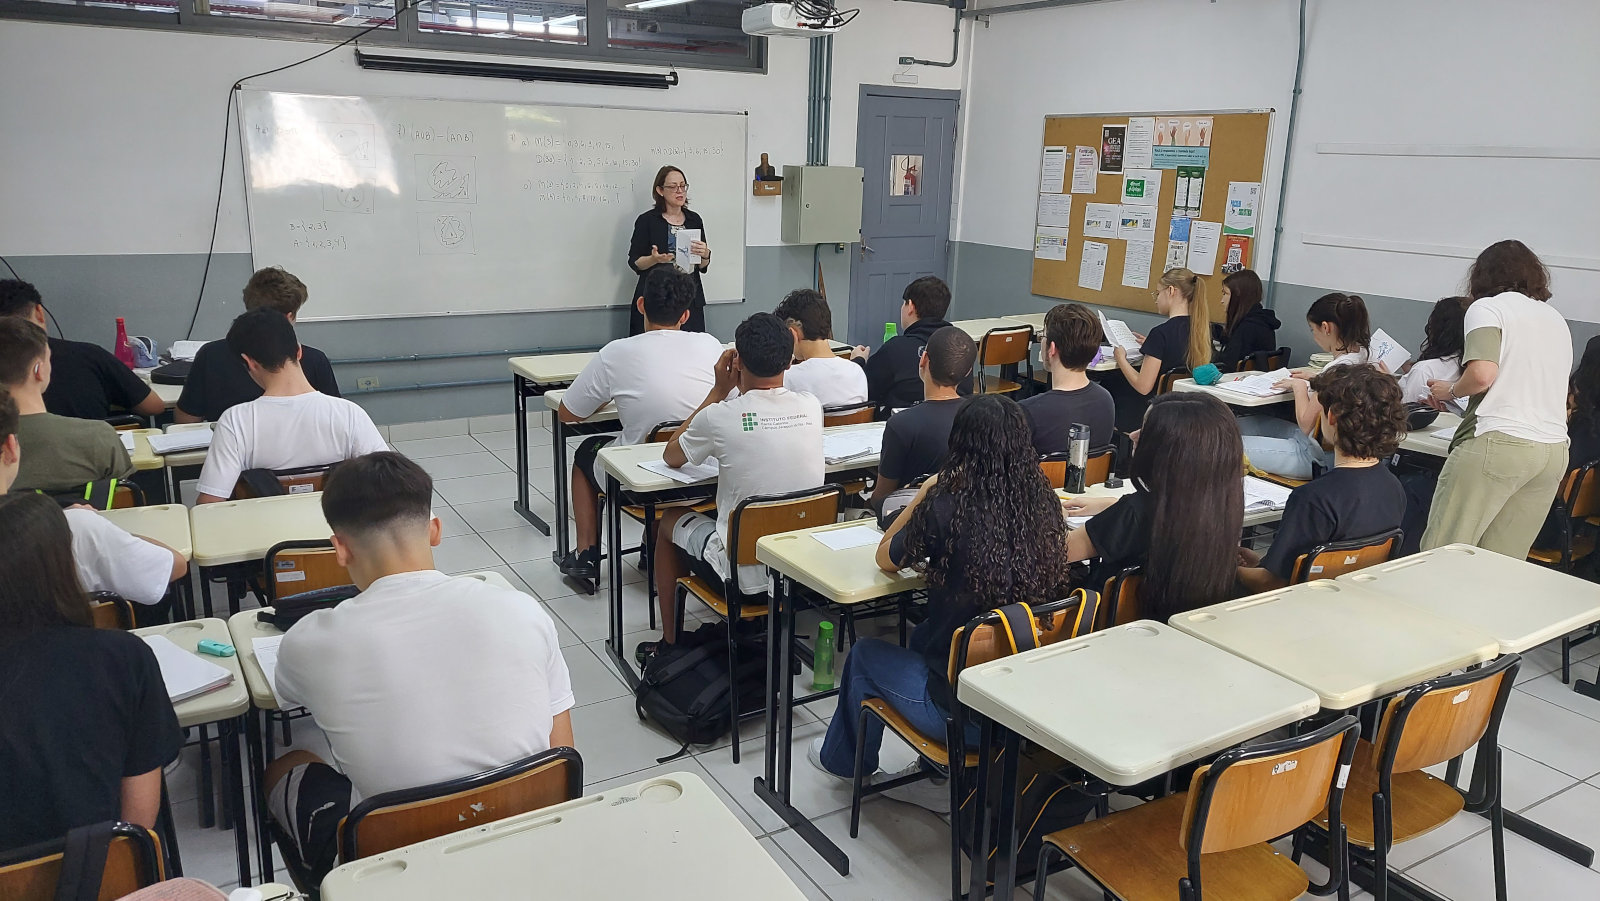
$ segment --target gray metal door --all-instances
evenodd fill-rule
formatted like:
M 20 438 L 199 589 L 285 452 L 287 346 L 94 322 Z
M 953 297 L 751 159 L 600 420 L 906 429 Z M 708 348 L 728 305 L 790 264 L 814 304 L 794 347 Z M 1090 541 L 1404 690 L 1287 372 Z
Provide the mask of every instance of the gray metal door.
M 861 242 L 853 249 L 848 340 L 875 348 L 882 342 L 884 323 L 898 321 L 903 289 L 910 281 L 929 274 L 947 278 L 955 144 L 959 92 L 862 85 L 860 91 L 856 164 L 864 170 Z

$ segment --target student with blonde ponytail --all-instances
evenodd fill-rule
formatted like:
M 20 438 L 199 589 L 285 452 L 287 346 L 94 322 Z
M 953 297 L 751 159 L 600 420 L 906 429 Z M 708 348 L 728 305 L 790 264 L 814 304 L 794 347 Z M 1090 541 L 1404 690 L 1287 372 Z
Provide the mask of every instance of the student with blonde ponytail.
M 1187 268 L 1174 268 L 1164 273 L 1160 280 L 1160 288 L 1154 292 L 1157 312 L 1169 318 L 1143 338 L 1141 366 L 1136 370 L 1128 360 L 1125 351 L 1119 347 L 1115 350 L 1116 363 L 1128 383 L 1141 395 L 1150 395 L 1155 389 L 1161 376 L 1169 372 L 1191 370 L 1211 362 L 1212 351 L 1208 304 L 1203 280 Z

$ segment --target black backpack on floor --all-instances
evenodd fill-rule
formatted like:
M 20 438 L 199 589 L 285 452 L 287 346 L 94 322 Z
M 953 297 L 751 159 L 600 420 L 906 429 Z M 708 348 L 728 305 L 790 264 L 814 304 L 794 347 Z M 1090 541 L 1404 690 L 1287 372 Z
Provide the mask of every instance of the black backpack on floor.
M 764 636 L 755 633 L 738 635 L 736 650 L 737 674 L 730 674 L 727 647 L 728 624 L 717 621 L 680 636 L 676 644 L 663 644 L 645 663 L 642 679 L 635 693 L 636 711 L 642 721 L 647 716 L 684 745 L 677 752 L 657 760 L 662 764 L 686 754 L 690 745 L 710 743 L 730 733 L 729 697 L 734 677 L 738 678 L 741 712 L 751 712 L 764 706 L 766 654 Z

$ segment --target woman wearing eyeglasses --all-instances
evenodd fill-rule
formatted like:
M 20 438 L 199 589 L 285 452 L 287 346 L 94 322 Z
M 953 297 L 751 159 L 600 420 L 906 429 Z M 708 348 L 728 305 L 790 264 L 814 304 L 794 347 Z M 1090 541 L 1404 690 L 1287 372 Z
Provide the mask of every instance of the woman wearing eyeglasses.
M 682 327 L 684 331 L 704 332 L 705 295 L 700 276 L 708 270 L 711 260 L 711 249 L 706 242 L 705 227 L 699 214 L 687 208 L 688 184 L 683 171 L 673 166 L 664 166 L 658 171 L 653 183 L 654 208 L 643 213 L 636 219 L 628 253 L 628 264 L 638 275 L 638 281 L 630 302 L 630 336 L 644 332 L 644 318 L 634 300 L 644 295 L 645 280 L 650 270 L 657 265 L 674 265 L 680 232 L 692 229 L 699 237 L 688 242 L 689 252 L 699 257 L 700 262 L 690 270 L 695 286 L 695 296 L 688 319 Z

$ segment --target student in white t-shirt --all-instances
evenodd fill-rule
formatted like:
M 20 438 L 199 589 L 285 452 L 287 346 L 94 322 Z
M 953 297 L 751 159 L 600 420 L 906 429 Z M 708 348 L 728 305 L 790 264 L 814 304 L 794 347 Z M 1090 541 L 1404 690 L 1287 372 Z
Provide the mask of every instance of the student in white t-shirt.
M 141 605 L 155 605 L 162 601 L 171 582 L 187 575 L 188 563 L 181 554 L 160 542 L 129 534 L 87 506 L 78 505 L 64 511 L 72 536 L 72 554 L 83 589 L 90 592 L 107 591 Z M 19 417 L 17 405 L 7 392 L 0 390 L 0 495 L 10 490 L 20 466 L 21 448 L 17 433 Z
M 1466 311 L 1471 302 L 1467 297 L 1445 297 L 1434 304 L 1426 325 L 1424 339 L 1416 360 L 1409 364 L 1399 379 L 1404 403 L 1426 402 L 1430 393 L 1428 386 L 1431 381 L 1443 379 L 1453 381 L 1459 377 L 1462 371 L 1461 357 L 1464 346 L 1464 323 Z M 1451 404 L 1451 411 L 1459 413 L 1465 407 Z
M 269 812 L 288 839 L 280 845 L 298 878 L 320 879 L 335 862 L 337 824 L 358 798 L 467 777 L 558 747 L 574 746 L 570 711 L 575 699 L 553 619 L 534 597 L 470 577 L 448 576 L 436 570 L 431 549 L 440 543 L 441 524 L 431 513 L 432 479 L 415 463 L 392 451 L 352 459 L 330 474 L 321 501 L 337 555 L 361 593 L 334 608 L 311 613 L 286 634 L 279 648 L 274 688 L 283 708 L 306 707 L 327 737 L 335 766 L 306 751 L 292 751 L 274 761 L 265 772 Z
M 715 386 L 664 447 L 663 458 L 668 465 L 700 464 L 715 457 L 719 463 L 715 519 L 681 508 L 671 508 L 660 520 L 656 548 L 677 548 L 682 553 L 658 552 L 655 573 L 665 643 L 675 642 L 675 586 L 678 578 L 692 571 L 717 584 L 729 574 L 728 537 L 732 515 L 740 503 L 751 496 L 787 493 L 817 487 L 824 481 L 822 408 L 816 397 L 784 388 L 784 377 L 793 355 L 793 336 L 785 323 L 773 314 L 756 313 L 740 324 L 735 333 L 735 348 L 724 352 L 715 367 Z M 766 567 L 747 564 L 737 575 L 741 591 L 754 594 L 766 591 Z M 653 652 L 657 643 L 643 642 L 635 654 L 642 658 Z M 740 395 L 728 398 L 735 387 Z
M 199 504 L 228 500 L 242 472 L 253 469 L 281 470 L 330 465 L 365 454 L 389 449 L 365 411 L 350 401 L 316 392 L 300 366 L 301 349 L 292 324 L 283 313 L 266 308 L 250 311 L 236 318 L 226 337 L 230 349 L 242 357 L 253 380 L 265 391 L 262 397 L 230 408 L 220 417 L 197 485 Z
M 684 420 L 695 409 L 713 384 L 712 370 L 724 347 L 709 333 L 681 331 L 696 296 L 695 282 L 688 274 L 670 265 L 651 268 L 644 281 L 644 295 L 634 302 L 646 321 L 644 333 L 606 343 L 567 390 L 556 413 L 564 423 L 580 423 L 614 400 L 622 429 L 621 435 L 594 435 L 581 444 L 574 455 L 571 473 L 571 498 L 576 537 L 573 549 L 559 565 L 565 575 L 595 583 L 599 576 L 599 493 L 606 480 L 596 463 L 599 450 L 616 439 L 621 446 L 645 442 L 653 428 L 663 422 Z
M 1545 302 L 1551 297 L 1548 273 L 1539 258 L 1520 241 L 1508 240 L 1489 246 L 1476 258 L 1468 277 L 1468 296 L 1475 298 L 1465 313 L 1464 370 L 1458 380 L 1432 380 L 1429 395 L 1436 406 L 1464 398 L 1471 398 L 1439 478 L 1421 548 L 1426 550 L 1454 543 L 1469 543 L 1519 560 L 1526 557 L 1568 468 L 1567 397 L 1572 355 L 1570 328 L 1561 313 Z
M 791 291 L 779 304 L 773 314 L 787 323 L 795 338 L 794 363 L 785 375 L 784 386 L 793 391 L 813 394 L 825 408 L 865 403 L 868 398 L 866 372 L 861 365 L 836 355 L 832 349 L 833 324 L 829 305 L 821 293 L 810 288 Z

